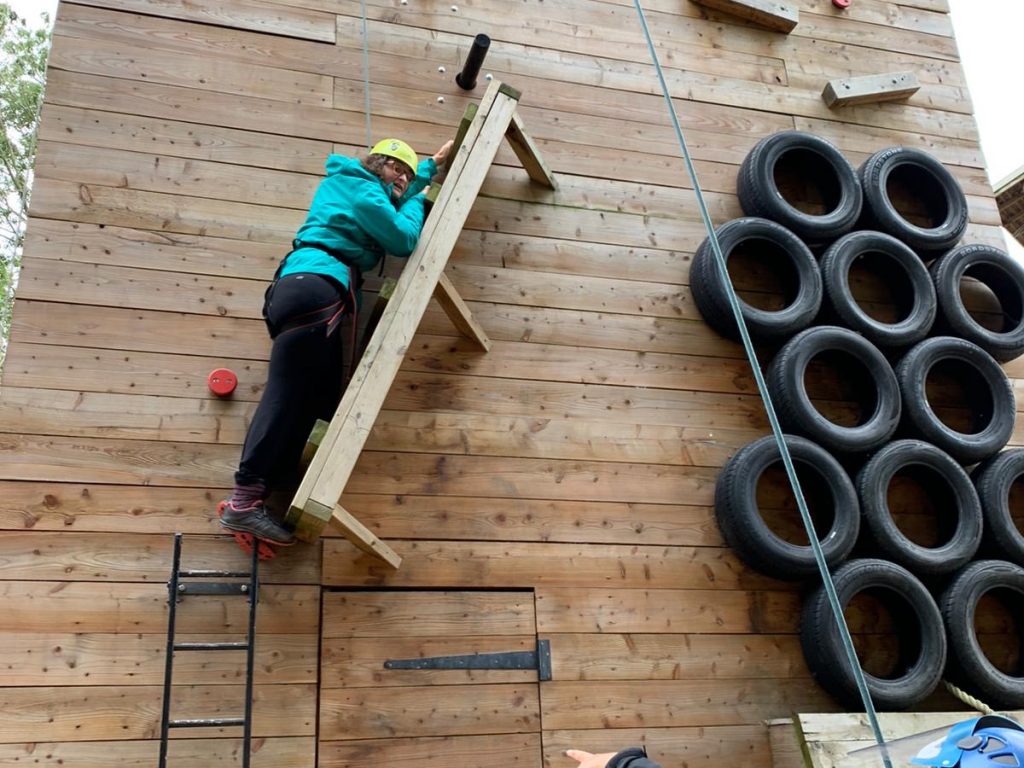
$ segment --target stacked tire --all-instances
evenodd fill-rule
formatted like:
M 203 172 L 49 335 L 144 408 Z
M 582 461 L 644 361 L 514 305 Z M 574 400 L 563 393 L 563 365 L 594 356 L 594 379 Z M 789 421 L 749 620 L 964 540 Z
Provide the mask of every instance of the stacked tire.
M 798 478 L 817 493 L 813 524 L 843 611 L 865 599 L 880 605 L 901 645 L 887 670 L 863 670 L 872 699 L 880 709 L 908 709 L 930 695 L 944 676 L 995 707 L 1024 707 L 1024 641 L 1011 650 L 991 641 L 1011 633 L 1024 637 L 1024 520 L 1014 518 L 1015 480 L 1024 479 L 1024 449 L 1003 450 L 1013 434 L 1016 401 L 1001 363 L 1024 354 L 1024 269 L 1004 252 L 986 245 L 958 245 L 968 223 L 967 200 L 952 174 L 937 159 L 917 149 L 893 146 L 874 153 L 856 170 L 830 142 L 808 133 L 785 131 L 760 140 L 743 162 L 738 176 L 738 196 L 745 216 L 725 223 L 696 251 L 690 281 L 695 304 L 709 326 L 734 341 L 746 337 L 772 355 L 764 377 Z M 715 515 L 724 539 L 750 567 L 775 578 L 808 581 L 799 628 L 805 659 L 818 682 L 843 705 L 860 708 L 860 694 L 807 536 L 781 535 L 768 519 L 779 511 L 759 491 L 760 480 L 783 464 L 778 444 L 770 435 L 741 448 L 725 465 L 716 484 Z M 908 478 L 944 504 L 939 541 L 920 542 L 900 529 L 893 490 Z M 859 394 L 852 418 L 825 417 L 807 389 L 823 359 L 844 363 L 844 383 Z M 873 305 L 855 276 L 868 265 L 892 297 L 895 311 Z M 734 290 L 730 263 L 756 254 L 763 256 L 741 299 Z M 751 300 L 758 287 L 785 276 L 782 300 Z M 800 186 L 799 205 L 783 187 L 787 170 Z M 991 627 L 978 622 L 996 608 L 1006 609 Z

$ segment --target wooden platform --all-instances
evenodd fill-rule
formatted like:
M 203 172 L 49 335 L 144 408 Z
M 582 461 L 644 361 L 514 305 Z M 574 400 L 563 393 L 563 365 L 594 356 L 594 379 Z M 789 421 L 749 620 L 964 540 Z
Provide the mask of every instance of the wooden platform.
M 769 767 L 767 719 L 836 709 L 808 677 L 796 637 L 798 588 L 751 573 L 721 542 L 709 506 L 718 469 L 737 448 L 766 432 L 767 424 L 739 346 L 721 340 L 699 319 L 688 288 L 689 259 L 705 235 L 630 0 L 525 0 L 510 14 L 506 2 L 366 0 L 373 136 L 403 136 L 424 154 L 447 140 L 471 99 L 452 82 L 476 32 L 493 39 L 484 69 L 523 92 L 518 112 L 560 183 L 556 192 L 529 185 L 511 148 L 500 149 L 446 272 L 493 343 L 484 356 L 431 304 L 360 457 L 341 503 L 398 552 L 403 568 L 392 573 L 338 537 L 293 549 L 267 571 L 257 677 L 256 766 L 412 766 L 565 766 L 566 746 L 603 750 L 643 741 L 665 765 Z M 190 533 L 201 562 L 228 562 L 237 550 L 217 534 L 214 506 L 225 493 L 265 377 L 269 344 L 260 314 L 263 290 L 305 213 L 329 152 L 356 153 L 366 144 L 361 4 L 326 0 L 89 0 L 61 4 L 56 22 L 24 262 L 0 397 L 0 765 L 150 766 L 156 753 L 171 533 Z M 734 183 L 739 164 L 758 138 L 791 127 L 827 136 L 855 163 L 892 143 L 923 147 L 951 166 L 971 204 L 970 242 L 1003 242 L 945 0 L 857 2 L 840 14 L 825 0 L 800 4 L 799 24 L 786 36 L 685 0 L 643 2 L 716 224 L 740 214 Z M 539 683 L 535 673 L 384 672 L 381 658 L 529 648 L 538 637 L 551 641 L 553 680 Z M 825 81 L 906 69 L 916 72 L 922 88 L 905 103 L 827 108 L 820 96 Z M 175 766 L 237 765 L 238 734 L 226 731 L 177 740 Z M 227 707 L 239 684 L 238 669 L 201 659 L 185 672 L 202 707 Z M 212 603 L 187 624 L 197 635 L 229 634 L 240 618 Z M 205 389 L 206 374 L 221 365 L 236 370 L 241 384 L 231 400 L 218 400 Z M 953 702 L 938 695 L 925 708 L 947 710 Z

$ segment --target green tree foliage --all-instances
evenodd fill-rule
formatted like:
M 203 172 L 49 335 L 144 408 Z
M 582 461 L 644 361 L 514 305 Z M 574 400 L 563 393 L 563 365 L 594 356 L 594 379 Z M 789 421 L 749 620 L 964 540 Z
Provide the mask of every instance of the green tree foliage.
M 36 130 L 43 93 L 46 64 L 50 41 L 50 26 L 48 14 L 41 14 L 39 26 L 31 26 L 14 12 L 7 3 L 0 3 L 0 118 L 2 125 L 0 132 L 0 366 L 5 355 L 10 326 L 14 292 L 21 256 L 36 147 Z

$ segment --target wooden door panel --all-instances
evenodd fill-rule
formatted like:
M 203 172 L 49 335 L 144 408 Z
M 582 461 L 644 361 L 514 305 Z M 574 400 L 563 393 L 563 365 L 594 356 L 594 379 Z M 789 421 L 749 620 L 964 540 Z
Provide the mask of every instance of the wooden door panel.
M 477 591 L 374 591 L 326 591 L 323 600 L 320 718 L 320 768 L 340 768 L 370 763 L 391 766 L 489 768 L 496 764 L 541 768 L 540 699 L 536 669 L 434 669 L 418 670 L 386 669 L 386 660 L 529 652 L 538 649 L 533 591 L 503 592 Z

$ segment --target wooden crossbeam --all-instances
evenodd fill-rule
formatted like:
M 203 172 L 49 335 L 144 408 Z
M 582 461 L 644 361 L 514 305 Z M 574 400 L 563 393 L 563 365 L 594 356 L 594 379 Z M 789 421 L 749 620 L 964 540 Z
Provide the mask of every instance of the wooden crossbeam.
M 731 14 L 772 30 L 788 33 L 798 24 L 799 18 L 798 9 L 790 3 L 773 0 L 693 0 L 698 4 Z
M 900 72 L 896 73 L 864 76 L 827 81 L 821 97 L 830 108 L 859 104 L 903 100 L 908 98 L 920 89 L 920 84 L 915 74 L 911 72 Z
M 463 307 L 455 312 L 461 322 L 472 317 L 443 275 L 443 270 L 502 140 L 509 134 L 518 100 L 518 93 L 494 80 L 483 98 L 449 169 L 448 177 L 425 224 L 417 249 L 409 258 L 391 298 L 290 506 L 288 520 L 303 541 L 312 541 L 321 533 L 324 521 L 331 520 L 352 542 L 396 567 L 400 560 L 369 531 L 338 504 L 339 500 L 430 299 L 435 293 Z M 532 142 L 524 141 L 521 150 L 534 168 L 545 168 Z M 553 186 L 554 180 L 548 171 L 543 182 Z M 520 129 L 515 136 L 525 136 Z

